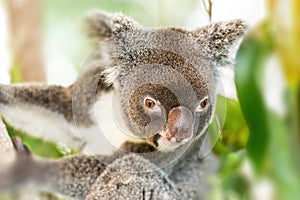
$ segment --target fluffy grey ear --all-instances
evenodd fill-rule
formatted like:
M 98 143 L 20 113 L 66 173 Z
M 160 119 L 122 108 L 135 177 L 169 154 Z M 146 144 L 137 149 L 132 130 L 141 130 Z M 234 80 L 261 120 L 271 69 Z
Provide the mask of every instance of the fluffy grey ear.
M 88 27 L 87 27 L 89 31 L 89 35 L 93 38 L 95 38 L 98 42 L 103 40 L 105 39 L 129 30 L 134 30 L 139 28 L 140 26 L 137 22 L 127 17 L 126 17 L 120 13 L 112 14 L 106 13 L 102 11 L 96 10 L 98 11 L 93 11 L 89 13 L 86 19 L 86 23 Z
M 241 40 L 246 30 L 246 23 L 242 20 L 232 20 L 234 21 L 216 23 L 197 29 L 192 32 L 194 36 L 198 37 L 197 41 L 201 46 L 209 58 L 216 62 L 219 66 L 232 64 L 238 47 Z

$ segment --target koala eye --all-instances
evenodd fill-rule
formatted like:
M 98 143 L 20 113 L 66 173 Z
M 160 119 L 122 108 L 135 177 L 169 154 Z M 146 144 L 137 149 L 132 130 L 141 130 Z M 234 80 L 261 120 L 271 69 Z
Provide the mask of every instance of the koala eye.
M 153 99 L 149 97 L 145 98 L 144 102 L 144 106 L 149 109 L 155 108 L 153 107 L 156 105 L 156 101 Z
M 199 111 L 201 112 L 201 111 L 205 110 L 206 106 L 207 107 L 209 103 L 209 99 L 207 96 L 201 100 L 199 105 L 197 107 L 196 111 L 200 112 Z

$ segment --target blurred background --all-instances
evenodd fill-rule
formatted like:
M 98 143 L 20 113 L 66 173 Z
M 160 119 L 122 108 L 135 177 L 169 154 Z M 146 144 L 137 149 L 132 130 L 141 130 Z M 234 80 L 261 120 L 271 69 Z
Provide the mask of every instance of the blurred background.
M 0 83 L 32 82 L 46 82 L 50 84 L 69 85 L 75 80 L 81 65 L 93 49 L 93 44 L 86 36 L 86 32 L 83 25 L 84 17 L 89 10 L 99 9 L 111 12 L 122 12 L 126 15 L 130 16 L 145 26 L 152 27 L 178 26 L 191 29 L 217 21 L 223 21 L 233 19 L 244 19 L 249 26 L 249 30 L 238 52 L 234 69 L 224 69 L 222 78 L 225 89 L 219 98 L 219 102 L 226 102 L 226 118 L 222 134 L 214 148 L 214 152 L 218 157 L 221 164 L 217 175 L 208 180 L 215 186 L 210 195 L 212 199 L 299 199 L 300 193 L 300 58 L 300 0 L 189 0 L 101 0 L 97 1 L 89 0 L 82 1 L 78 0 L 0 0 Z M 60 148 L 58 145 L 22 134 L 8 126 L 8 130 L 11 136 L 20 134 L 24 141 L 35 154 L 45 157 L 57 158 L 73 153 Z M 42 194 L 38 199 L 58 199 L 51 194 Z M 0 197 L 1 200 L 14 199 L 18 198 L 14 194 Z

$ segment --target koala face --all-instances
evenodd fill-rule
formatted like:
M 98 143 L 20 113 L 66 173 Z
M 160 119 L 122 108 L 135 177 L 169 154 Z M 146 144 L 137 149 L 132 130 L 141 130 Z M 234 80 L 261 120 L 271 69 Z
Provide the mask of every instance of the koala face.
M 91 26 L 92 34 L 100 40 L 106 39 L 111 62 L 110 67 L 104 72 L 107 78 L 107 82 L 112 83 L 120 99 L 121 108 L 123 119 L 131 132 L 155 146 L 158 150 L 171 151 L 199 137 L 205 130 L 213 116 L 216 98 L 216 87 L 218 79 L 217 68 L 226 65 L 230 65 L 239 41 L 245 30 L 245 24 L 240 20 L 214 24 L 192 31 L 176 28 L 155 29 L 142 27 L 136 22 L 119 14 L 111 15 L 100 12 L 96 12 L 91 15 L 88 22 Z
M 168 87 L 164 84 L 155 83 L 147 83 L 133 91 L 132 95 L 128 97 L 122 94 L 123 115 L 131 131 L 141 138 L 143 138 L 155 146 L 157 149 L 166 151 L 174 149 L 190 141 L 201 134 L 201 133 L 209 123 L 212 117 L 215 102 L 215 98 L 211 95 L 209 91 L 202 91 L 197 95 L 191 90 L 187 90 L 179 81 L 173 83 L 173 87 Z M 182 99 L 185 97 L 189 97 L 191 98 Z
M 200 57 L 198 63 L 202 66 L 192 65 L 187 59 L 183 62 L 172 62 L 175 60 L 183 59 L 180 55 L 170 52 L 166 52 L 167 55 L 161 54 L 163 53 L 156 49 L 152 51 L 148 51 L 147 58 L 150 63 L 143 61 L 143 63 L 138 62 L 132 66 L 123 66 L 124 72 L 121 72 L 114 82 L 115 89 L 119 94 L 123 117 L 129 129 L 139 137 L 143 138 L 152 144 L 158 149 L 164 151 L 170 151 L 192 140 L 201 134 L 209 123 L 212 118 L 215 104 L 215 81 L 213 71 L 207 70 L 214 64 Z

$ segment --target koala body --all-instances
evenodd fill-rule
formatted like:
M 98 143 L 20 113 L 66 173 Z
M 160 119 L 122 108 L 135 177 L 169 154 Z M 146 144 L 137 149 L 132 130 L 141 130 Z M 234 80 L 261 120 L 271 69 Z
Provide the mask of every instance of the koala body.
M 28 187 L 32 189 L 51 192 L 75 199 L 96 200 L 101 199 L 105 200 L 114 199 L 172 199 L 206 199 L 211 188 L 210 184 L 207 180 L 207 177 L 212 176 L 217 168 L 217 163 L 213 155 L 208 156 L 205 160 L 199 159 L 198 154 L 201 145 L 200 141 L 194 142 L 188 150 L 178 159 L 163 168 L 159 167 L 151 162 L 144 156 L 147 154 L 139 154 L 121 151 L 117 151 L 108 156 L 102 155 L 89 156 L 85 155 L 81 155 L 71 156 L 56 160 L 50 159 L 43 159 L 33 156 L 17 137 L 14 141 L 16 156 L 15 160 L 6 165 L 2 163 L 0 167 L 0 193 Z M 166 159 L 174 153 L 158 151 L 155 155 L 160 159 Z M 136 148 L 137 152 L 144 151 L 145 147 L 140 145 L 141 149 Z
M 97 11 L 91 14 L 87 21 L 91 31 L 91 35 L 100 41 L 108 57 L 105 61 L 96 60 L 81 74 L 76 82 L 70 87 L 46 86 L 35 85 L 25 86 L 0 86 L 0 111 L 5 116 L 10 116 L 12 121 L 16 118 L 11 112 L 13 105 L 22 108 L 28 106 L 27 111 L 40 111 L 47 114 L 51 113 L 61 117 L 56 122 L 49 120 L 49 127 L 53 122 L 60 127 L 76 127 L 80 129 L 90 130 L 85 133 L 95 141 L 101 140 L 98 136 L 97 121 L 95 106 L 101 99 L 101 94 L 114 88 L 122 122 L 131 133 L 142 141 L 138 143 L 127 141 L 114 153 L 106 156 L 102 155 L 91 156 L 79 155 L 58 160 L 42 160 L 34 158 L 25 151 L 18 141 L 16 147 L 21 150 L 21 156 L 16 163 L 0 172 L 0 180 L 12 180 L 0 183 L 0 191 L 30 182 L 40 189 L 54 191 L 72 197 L 82 199 L 140 198 L 159 199 L 196 199 L 205 198 L 204 191 L 207 185 L 204 176 L 210 171 L 215 169 L 215 164 L 208 159 L 206 164 L 198 156 L 200 150 L 203 146 L 206 129 L 213 117 L 216 100 L 216 88 L 218 81 L 218 67 L 232 64 L 232 60 L 239 41 L 245 30 L 245 24 L 240 20 L 212 24 L 192 31 L 176 28 L 157 29 L 153 28 L 144 28 L 136 22 L 120 14 L 109 14 Z M 36 122 L 28 120 L 24 125 Z

